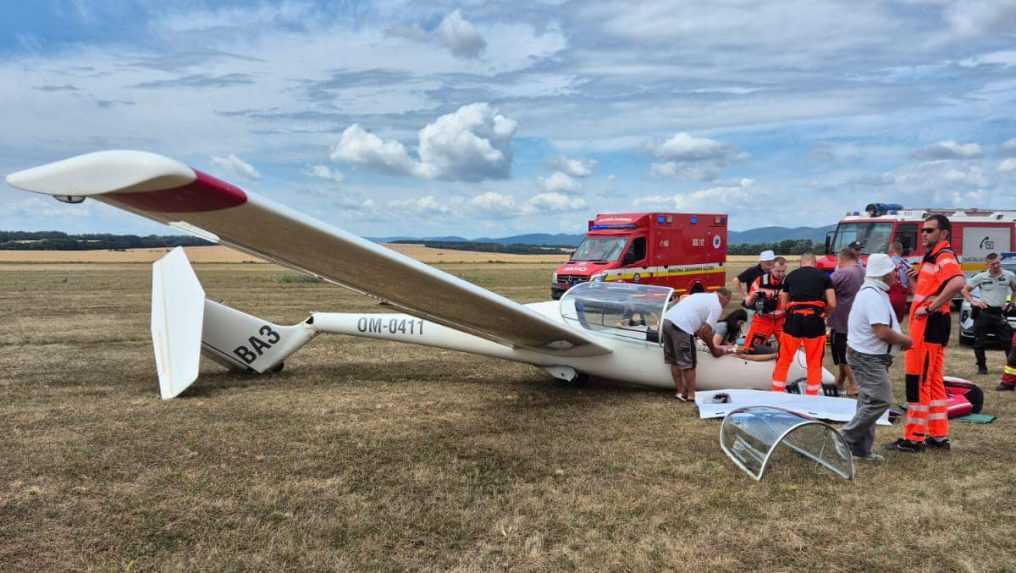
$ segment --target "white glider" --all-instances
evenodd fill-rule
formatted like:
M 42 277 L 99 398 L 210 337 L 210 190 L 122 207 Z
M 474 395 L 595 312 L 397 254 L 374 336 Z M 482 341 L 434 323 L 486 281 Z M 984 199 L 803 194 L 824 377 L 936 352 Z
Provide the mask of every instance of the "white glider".
M 6 181 L 16 188 L 53 196 L 64 202 L 77 203 L 90 198 L 258 256 L 373 297 L 402 314 L 314 313 L 304 323 L 284 328 L 207 299 L 182 250 L 175 250 L 154 265 L 152 328 L 162 398 L 174 398 L 196 380 L 201 352 L 225 366 L 260 373 L 280 368 L 284 360 L 321 332 L 391 340 L 460 351 L 536 365 L 563 381 L 589 375 L 654 387 L 674 387 L 655 334 L 659 318 L 671 300 L 671 288 L 615 283 L 586 283 L 573 288 L 561 300 L 523 305 L 406 256 L 276 204 L 171 159 L 151 153 L 135 151 L 106 151 L 82 155 L 11 174 Z M 697 381 L 702 390 L 735 388 L 767 390 L 770 385 L 771 363 L 745 361 L 734 356 L 714 358 L 701 347 Z M 791 381 L 805 378 L 803 354 L 798 354 L 790 373 Z M 826 370 L 823 382 L 833 381 Z

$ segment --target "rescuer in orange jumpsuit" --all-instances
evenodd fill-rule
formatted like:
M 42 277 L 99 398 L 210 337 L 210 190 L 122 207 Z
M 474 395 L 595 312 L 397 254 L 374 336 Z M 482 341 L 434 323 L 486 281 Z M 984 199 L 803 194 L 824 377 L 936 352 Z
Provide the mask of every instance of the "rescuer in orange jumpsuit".
M 807 375 L 806 395 L 819 395 L 822 379 L 822 364 L 826 340 L 826 316 L 835 309 L 836 301 L 832 282 L 826 273 L 816 268 L 816 259 L 813 253 L 801 254 L 801 267 L 787 275 L 784 280 L 780 300 L 786 315 L 776 363 L 772 375 L 772 391 L 785 392 L 788 372 L 797 350 L 803 346 L 805 350 Z
M 766 345 L 771 337 L 775 337 L 778 343 L 781 334 L 784 320 L 784 312 L 780 304 L 779 296 L 787 267 L 787 260 L 783 257 L 778 257 L 774 260 L 772 269 L 754 280 L 749 288 L 749 293 L 744 302 L 745 306 L 753 309 L 755 313 L 744 341 L 743 352 L 752 353 L 757 345 Z
M 907 419 L 903 437 L 892 443 L 885 445 L 887 449 L 911 453 L 922 452 L 926 447 L 944 450 L 949 450 L 947 408 L 946 395 L 943 380 L 944 355 L 951 329 L 951 300 L 965 287 L 965 278 L 949 242 L 951 235 L 951 222 L 942 214 L 932 214 L 925 219 L 921 231 L 926 253 L 918 269 L 910 272 L 915 287 L 910 312 L 909 333 L 914 345 L 905 353 L 905 366 Z

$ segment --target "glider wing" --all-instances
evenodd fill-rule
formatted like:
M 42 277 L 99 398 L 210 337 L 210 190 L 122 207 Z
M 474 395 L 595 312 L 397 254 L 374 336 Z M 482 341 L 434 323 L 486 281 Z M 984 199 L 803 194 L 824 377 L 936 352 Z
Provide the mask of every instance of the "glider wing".
M 591 338 L 511 300 L 394 251 L 301 214 L 166 157 L 140 151 L 104 151 L 79 156 L 8 175 L 7 183 L 19 189 L 52 195 L 64 201 L 77 202 L 88 197 L 156 221 L 202 236 L 377 298 L 412 315 L 506 345 L 555 354 L 590 355 L 610 353 L 610 349 Z

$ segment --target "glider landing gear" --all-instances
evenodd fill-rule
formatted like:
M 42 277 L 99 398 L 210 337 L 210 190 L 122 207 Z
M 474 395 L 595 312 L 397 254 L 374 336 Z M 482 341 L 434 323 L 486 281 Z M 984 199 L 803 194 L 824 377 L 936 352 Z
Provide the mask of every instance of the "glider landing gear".
M 570 383 L 576 386 L 583 386 L 589 381 L 589 375 L 585 373 L 576 371 L 574 368 L 567 366 L 551 366 L 544 369 L 556 379 L 563 382 Z

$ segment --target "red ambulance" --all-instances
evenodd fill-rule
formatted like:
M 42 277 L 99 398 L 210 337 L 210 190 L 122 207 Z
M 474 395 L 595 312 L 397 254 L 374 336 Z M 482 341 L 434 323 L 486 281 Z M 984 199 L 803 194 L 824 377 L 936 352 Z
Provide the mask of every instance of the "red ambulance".
M 653 213 L 607 213 L 590 220 L 585 238 L 566 263 L 557 268 L 551 280 L 551 295 L 556 300 L 573 285 L 591 280 L 615 281 L 665 285 L 683 294 L 698 284 L 707 291 L 724 286 L 727 245 L 727 214 Z

